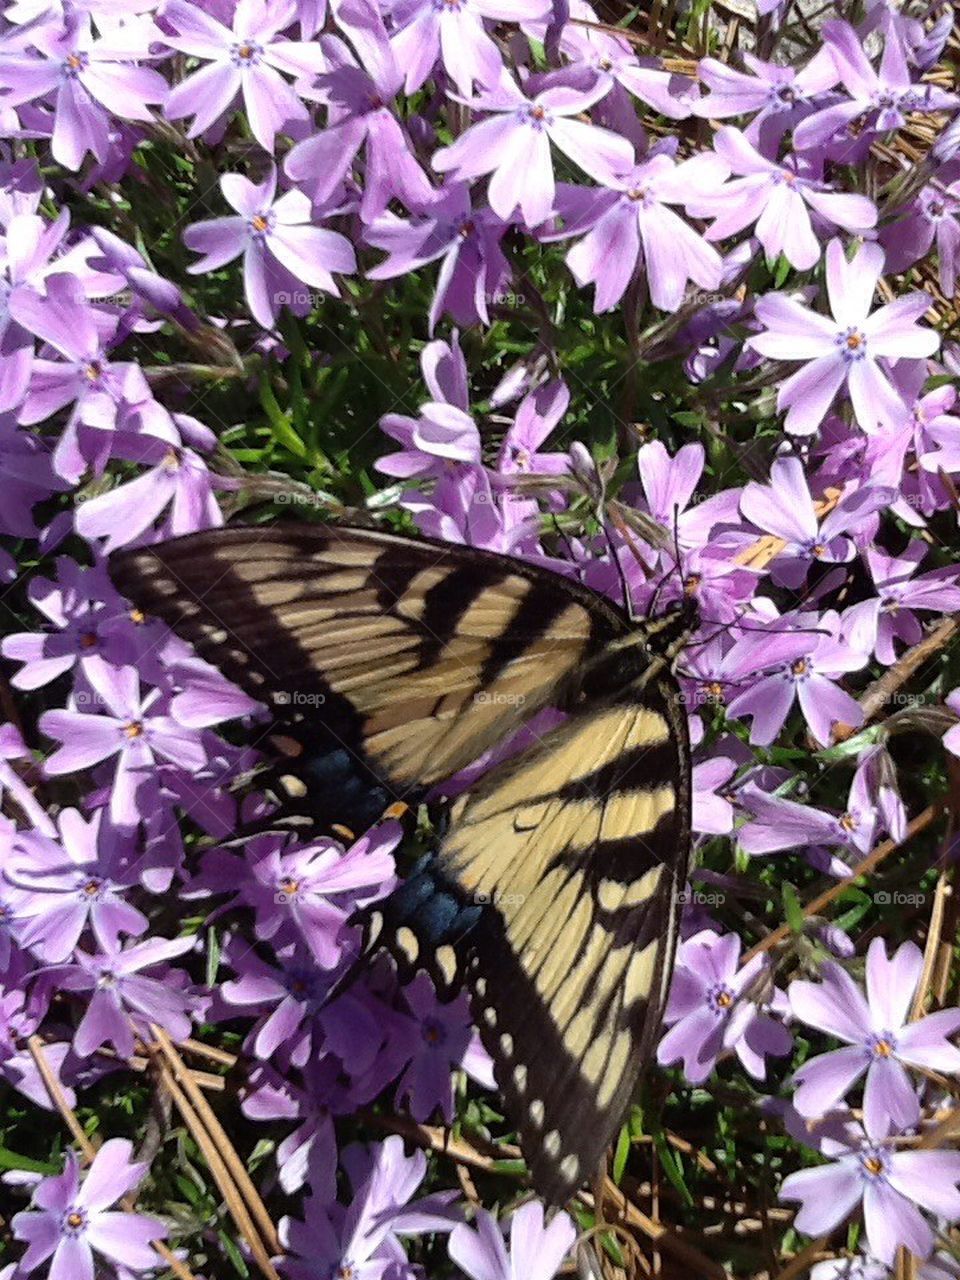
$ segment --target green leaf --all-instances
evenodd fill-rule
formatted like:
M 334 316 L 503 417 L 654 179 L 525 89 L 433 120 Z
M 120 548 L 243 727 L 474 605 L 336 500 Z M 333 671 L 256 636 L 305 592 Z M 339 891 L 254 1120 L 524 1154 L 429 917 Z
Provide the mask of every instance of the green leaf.
M 612 1175 L 615 1183 L 619 1185 L 623 1175 L 630 1149 L 630 1126 L 629 1122 L 621 1127 L 618 1136 L 614 1158 Z
M 288 416 L 280 407 L 266 373 L 262 373 L 259 380 L 260 401 L 266 415 L 275 439 L 297 457 L 303 459 L 307 459 L 307 447 L 291 426 Z
M 873 745 L 887 737 L 887 731 L 881 723 L 869 727 L 841 742 L 817 752 L 815 758 L 828 763 L 837 762 L 856 756 L 868 746 Z
M 10 1150 L 0 1145 L 0 1169 L 7 1170 L 19 1170 L 48 1176 L 58 1174 L 63 1171 L 60 1165 L 37 1160 Z
M 654 1141 L 660 1159 L 661 1165 L 670 1182 L 688 1207 L 692 1207 L 695 1199 L 686 1184 L 683 1167 L 674 1151 L 668 1144 L 665 1135 L 661 1129 L 654 1134 Z
M 793 885 L 785 881 L 782 886 L 782 895 L 785 917 L 790 929 L 795 933 L 800 933 L 804 930 L 805 918 L 802 905 L 796 890 Z

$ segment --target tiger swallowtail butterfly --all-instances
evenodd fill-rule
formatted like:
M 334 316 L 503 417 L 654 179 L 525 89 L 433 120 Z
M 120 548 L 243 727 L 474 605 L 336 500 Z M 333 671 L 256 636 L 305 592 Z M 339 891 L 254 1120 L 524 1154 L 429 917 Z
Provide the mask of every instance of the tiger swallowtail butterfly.
M 162 618 L 204 658 L 274 712 L 279 765 L 299 777 L 314 811 L 359 831 L 398 801 L 411 806 L 550 707 L 566 713 L 563 721 L 484 773 L 450 804 L 440 845 L 366 922 L 368 940 L 393 952 L 403 977 L 424 968 L 443 997 L 465 988 L 537 1189 L 552 1203 L 563 1203 L 596 1169 L 619 1127 L 640 1073 L 652 1056 L 672 966 L 680 899 L 689 867 L 691 789 L 687 722 L 670 662 L 681 632 L 677 614 L 637 625 L 625 612 L 571 579 L 500 554 L 361 528 L 283 524 L 216 529 L 111 557 L 116 585 L 142 609 Z

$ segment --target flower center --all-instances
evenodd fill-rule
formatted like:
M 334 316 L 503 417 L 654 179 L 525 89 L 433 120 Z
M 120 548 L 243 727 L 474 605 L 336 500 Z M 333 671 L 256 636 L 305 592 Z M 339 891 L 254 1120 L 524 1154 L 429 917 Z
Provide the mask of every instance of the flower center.
M 724 689 L 723 684 L 719 681 L 715 680 L 707 683 L 704 688 L 708 698 L 713 702 L 718 704 L 724 702 Z
M 846 812 L 840 816 L 838 821 L 839 825 L 843 831 L 850 833 L 858 830 L 859 822 L 857 816 L 849 812 Z
M 734 1003 L 734 994 L 729 987 L 721 983 L 711 989 L 707 997 L 708 1006 L 716 1013 L 723 1013 L 730 1009 Z
M 456 234 L 462 239 L 466 240 L 475 234 L 476 228 L 476 224 L 472 218 L 466 218 L 461 224 Z
M 797 100 L 797 94 L 795 89 L 790 85 L 783 85 L 778 87 L 775 92 L 773 100 L 775 104 L 785 108 L 793 107 Z
M 180 469 L 182 458 L 179 450 L 171 446 L 166 452 L 161 464 L 166 472 L 175 472 Z
M 238 67 L 257 65 L 263 49 L 253 41 L 244 41 L 232 46 L 232 61 Z
M 250 221 L 251 230 L 257 235 L 263 235 L 268 231 L 270 224 L 268 216 L 261 214 L 257 214 Z
M 811 664 L 809 658 L 799 658 L 792 663 L 789 670 L 795 679 L 804 679 L 810 674 L 811 668 Z
M 94 359 L 87 363 L 84 370 L 85 376 L 89 382 L 94 383 L 100 380 L 103 374 L 103 366 L 100 360 Z
M 855 327 L 849 327 L 837 336 L 836 343 L 841 348 L 843 356 L 848 360 L 860 360 L 865 356 L 867 343 L 866 335 L 860 330 Z
M 539 131 L 550 124 L 550 118 L 546 108 L 538 104 L 533 104 L 527 108 L 525 113 L 527 122 Z
M 429 1045 L 433 1047 L 443 1044 L 446 1039 L 445 1030 L 441 1024 L 431 1019 L 426 1019 L 422 1025 L 421 1032 L 423 1040 Z
M 142 625 L 146 620 L 146 615 L 138 608 L 135 607 L 130 610 L 129 615 L 130 620 L 136 625 Z
M 512 460 L 519 470 L 528 471 L 531 465 L 531 457 L 529 451 L 525 448 L 521 446 L 512 446 L 511 451 Z
M 63 70 L 67 78 L 75 79 L 88 65 L 88 55 L 83 52 L 71 52 L 67 56 L 63 64 Z
M 881 1178 L 886 1171 L 886 1162 L 883 1151 L 876 1147 L 865 1147 L 860 1154 L 860 1162 L 862 1170 L 871 1179 Z
M 627 197 L 630 201 L 646 204 L 649 193 L 649 188 L 641 186 L 629 189 L 626 193 Z
M 124 726 L 123 731 L 126 736 L 131 739 L 139 738 L 143 734 L 144 730 L 142 721 L 132 721 Z
M 287 877 L 281 881 L 278 887 L 280 893 L 289 898 L 295 896 L 298 892 L 300 886 L 300 882 L 290 877 Z
M 879 1058 L 889 1058 L 894 1052 L 896 1045 L 894 1038 L 890 1032 L 885 1032 L 880 1035 L 873 1037 L 870 1046 L 872 1055 Z
M 84 1210 L 77 1208 L 72 1208 L 65 1213 L 62 1219 L 61 1226 L 63 1233 L 70 1236 L 77 1236 L 87 1227 L 87 1216 Z
M 95 879 L 90 879 L 82 888 L 82 894 L 88 898 L 92 898 L 98 895 L 103 883 Z
M 84 649 L 92 649 L 98 644 L 98 637 L 95 631 L 85 631 L 79 635 L 78 640 L 79 646 Z

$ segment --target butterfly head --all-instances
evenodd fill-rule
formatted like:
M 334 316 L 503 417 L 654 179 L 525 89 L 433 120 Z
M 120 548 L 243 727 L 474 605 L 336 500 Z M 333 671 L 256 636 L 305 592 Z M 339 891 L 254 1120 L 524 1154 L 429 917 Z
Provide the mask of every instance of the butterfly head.
M 672 602 L 657 616 L 647 618 L 642 626 L 644 643 L 651 652 L 672 661 L 686 646 L 699 628 L 701 620 L 699 607 L 695 592 L 685 592 L 680 598 Z

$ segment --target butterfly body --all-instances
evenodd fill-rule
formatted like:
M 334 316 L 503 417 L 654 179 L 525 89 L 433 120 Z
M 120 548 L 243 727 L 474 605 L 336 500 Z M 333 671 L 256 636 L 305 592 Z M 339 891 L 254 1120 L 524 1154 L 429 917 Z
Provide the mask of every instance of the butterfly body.
M 444 997 L 465 986 L 538 1190 L 558 1204 L 595 1171 L 623 1115 L 638 1074 L 651 1055 L 665 998 L 689 856 L 690 772 L 686 720 L 670 665 L 688 620 L 677 613 L 636 627 L 620 610 L 567 577 L 501 555 L 362 529 L 282 525 L 217 530 L 113 557 L 114 580 L 140 606 L 161 616 L 205 657 L 274 711 L 277 773 L 327 820 L 363 830 L 395 801 L 414 807 L 507 739 L 517 746 L 452 799 L 439 846 L 367 920 L 367 944 L 389 946 L 403 978 L 423 967 Z M 560 713 L 546 732 L 534 728 L 548 708 Z

